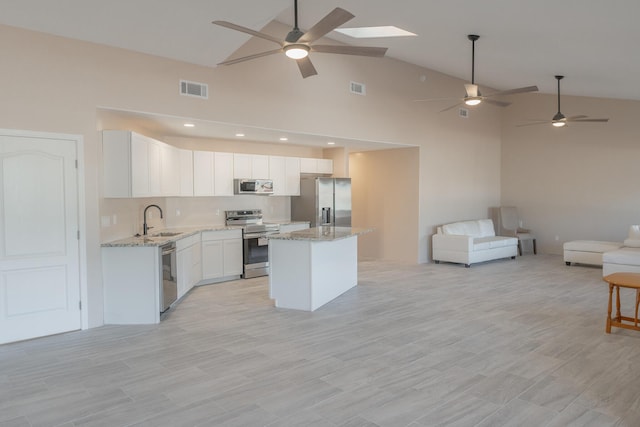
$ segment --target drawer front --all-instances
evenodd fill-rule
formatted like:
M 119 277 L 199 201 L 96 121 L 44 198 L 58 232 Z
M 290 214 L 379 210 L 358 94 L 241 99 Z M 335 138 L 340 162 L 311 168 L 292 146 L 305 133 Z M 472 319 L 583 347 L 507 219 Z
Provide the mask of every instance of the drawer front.
M 186 237 L 181 239 L 176 242 L 176 249 L 178 250 L 182 250 L 191 246 L 195 244 L 199 244 L 200 242 L 201 237 L 201 233 L 197 233 L 193 235 L 188 237 Z
M 234 239 L 238 239 L 242 238 L 242 229 L 235 229 L 233 230 L 207 231 L 202 232 L 202 241 L 210 241 L 221 240 Z

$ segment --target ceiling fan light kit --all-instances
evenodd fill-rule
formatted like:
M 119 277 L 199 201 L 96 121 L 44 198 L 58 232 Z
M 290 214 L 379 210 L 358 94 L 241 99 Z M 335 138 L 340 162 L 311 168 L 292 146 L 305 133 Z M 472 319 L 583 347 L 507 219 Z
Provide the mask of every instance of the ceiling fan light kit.
M 287 57 L 294 59 L 301 59 L 307 57 L 310 49 L 309 46 L 302 44 L 289 44 L 291 45 L 286 45 L 283 49 Z

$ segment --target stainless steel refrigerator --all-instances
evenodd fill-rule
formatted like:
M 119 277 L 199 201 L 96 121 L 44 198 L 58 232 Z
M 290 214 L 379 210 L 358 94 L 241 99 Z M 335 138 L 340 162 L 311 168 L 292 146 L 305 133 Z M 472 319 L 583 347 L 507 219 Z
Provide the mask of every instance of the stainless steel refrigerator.
M 291 196 L 291 220 L 296 221 L 309 221 L 311 227 L 328 226 L 351 227 L 351 178 L 343 178 L 302 177 L 300 187 L 300 196 Z

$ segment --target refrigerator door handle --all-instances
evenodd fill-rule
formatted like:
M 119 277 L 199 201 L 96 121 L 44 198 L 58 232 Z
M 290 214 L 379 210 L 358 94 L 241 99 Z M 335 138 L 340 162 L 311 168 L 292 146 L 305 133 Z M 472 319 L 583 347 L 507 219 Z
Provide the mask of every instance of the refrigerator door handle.
M 323 225 L 326 225 L 331 223 L 331 208 L 329 207 L 323 207 L 322 210 L 322 221 Z

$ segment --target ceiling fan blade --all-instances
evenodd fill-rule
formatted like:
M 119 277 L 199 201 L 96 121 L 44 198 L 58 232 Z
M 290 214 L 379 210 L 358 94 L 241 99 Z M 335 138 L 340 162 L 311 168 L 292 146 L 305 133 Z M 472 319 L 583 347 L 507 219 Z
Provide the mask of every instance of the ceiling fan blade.
M 231 65 L 242 62 L 274 54 L 282 52 L 282 49 L 273 49 L 275 50 L 267 51 L 263 52 L 238 58 L 225 61 L 217 64 L 218 65 Z
M 440 113 L 443 112 L 450 110 L 458 106 L 462 105 L 462 103 L 458 103 L 456 104 L 446 108 L 439 111 Z
M 336 8 L 318 22 L 303 35 L 298 40 L 299 43 L 311 43 L 318 39 L 355 17 L 354 15 L 347 11 L 341 8 Z
M 483 102 L 487 102 L 487 103 L 502 107 L 506 107 L 512 104 L 508 102 L 494 100 L 492 99 L 488 99 L 484 98 L 483 101 Z
M 307 57 L 296 60 L 297 63 L 303 78 L 306 78 L 315 75 L 317 75 L 317 72 L 311 61 L 308 56 Z
M 313 45 L 310 50 L 317 52 L 324 53 L 343 54 L 376 57 L 382 57 L 386 54 L 387 48 L 377 47 L 351 46 L 347 45 Z
M 545 120 L 546 121 L 537 121 L 535 122 L 522 124 L 516 125 L 516 127 L 520 127 L 527 126 L 545 124 L 550 124 L 550 122 Z
M 486 96 L 499 96 L 515 94 L 521 93 L 534 92 L 538 91 L 538 87 L 536 86 L 527 86 L 529 87 L 524 87 L 507 90 L 491 93 L 487 95 L 483 95 Z
M 573 121 L 579 119 L 584 119 L 589 117 L 585 115 L 577 115 L 575 116 L 571 116 L 566 118 L 567 121 Z
M 282 41 L 270 35 L 247 28 L 230 22 L 217 20 L 212 22 L 213 24 L 221 26 L 238 31 L 243 32 L 247 34 L 267 40 L 271 41 L 280 45 L 283 45 Z
M 607 122 L 609 121 L 608 117 L 607 119 L 592 119 L 587 118 L 583 119 L 572 119 L 574 120 L 567 119 L 568 122 Z
M 413 100 L 413 102 L 426 102 L 437 101 L 452 100 L 456 100 L 460 98 L 456 97 L 445 97 L 443 98 L 437 98 L 421 99 Z
M 464 87 L 465 85 L 466 96 L 469 97 L 477 97 L 479 92 L 478 89 L 478 85 L 474 84 L 465 84 Z

